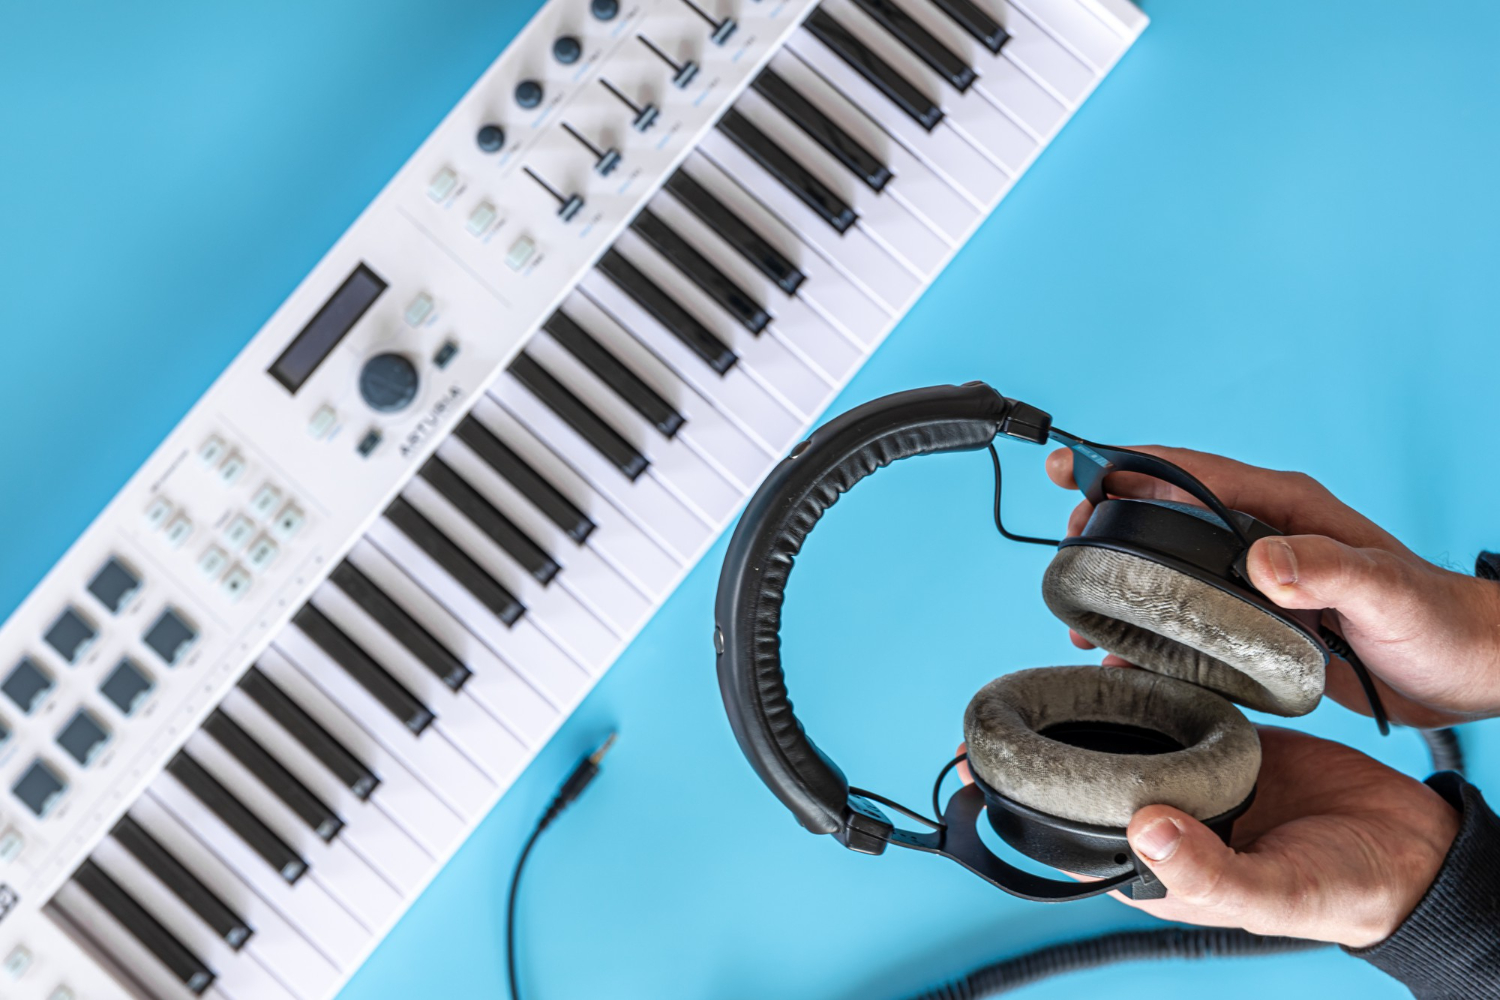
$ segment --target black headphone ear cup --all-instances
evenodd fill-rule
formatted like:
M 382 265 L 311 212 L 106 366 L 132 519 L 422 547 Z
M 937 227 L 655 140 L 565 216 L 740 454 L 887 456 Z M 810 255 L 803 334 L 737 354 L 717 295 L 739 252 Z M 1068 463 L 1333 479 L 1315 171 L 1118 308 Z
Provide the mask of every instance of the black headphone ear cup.
M 1232 703 L 1201 687 L 1145 671 L 1111 667 L 1075 666 L 1024 670 L 1003 676 L 982 688 L 970 702 L 963 722 L 972 771 L 989 786 L 1014 801 L 1049 815 L 1100 827 L 1124 828 L 1136 810 L 1148 804 L 1169 804 L 1205 821 L 1234 809 L 1252 793 L 1260 768 L 1260 747 L 1254 727 Z
M 1043 576 L 1043 598 L 1053 613 L 1087 640 L 1148 670 L 1208 688 L 1251 708 L 1285 716 L 1304 715 L 1315 707 L 1323 692 L 1325 653 L 1304 633 L 1256 605 L 1191 574 L 1140 555 L 1084 543 L 1061 547 Z

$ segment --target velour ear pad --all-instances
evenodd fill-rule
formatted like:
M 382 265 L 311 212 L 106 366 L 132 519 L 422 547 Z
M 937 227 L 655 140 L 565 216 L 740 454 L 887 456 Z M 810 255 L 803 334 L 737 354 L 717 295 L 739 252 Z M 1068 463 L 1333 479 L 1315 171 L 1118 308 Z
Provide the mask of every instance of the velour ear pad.
M 969 765 L 979 778 L 1006 797 L 1047 814 L 1097 826 L 1124 828 L 1138 808 L 1153 804 L 1168 804 L 1204 820 L 1234 809 L 1252 792 L 1260 768 L 1260 747 L 1254 727 L 1232 703 L 1206 689 L 1162 675 L 1121 667 L 1073 666 L 1023 670 L 991 681 L 973 697 L 963 718 Z M 1150 752 L 1108 752 L 1087 747 L 1100 744 L 1102 726 L 1090 727 L 1081 723 L 1117 724 L 1136 734 L 1133 749 L 1142 750 L 1141 729 L 1160 743 Z
M 1043 576 L 1043 599 L 1054 614 L 1084 638 L 1140 667 L 1209 688 L 1245 706 L 1284 716 L 1304 715 L 1314 708 L 1323 694 L 1325 655 L 1308 636 L 1263 609 L 1209 583 L 1144 557 L 1092 545 L 1073 545 L 1061 547 Z

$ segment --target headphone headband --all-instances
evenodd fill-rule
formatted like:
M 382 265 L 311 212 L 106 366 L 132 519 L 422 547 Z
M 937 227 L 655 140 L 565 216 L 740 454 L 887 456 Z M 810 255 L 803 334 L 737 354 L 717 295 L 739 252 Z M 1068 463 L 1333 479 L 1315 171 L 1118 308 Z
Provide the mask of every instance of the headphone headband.
M 853 849 L 879 854 L 890 826 L 860 799 L 852 802 L 845 774 L 806 736 L 787 694 L 781 662 L 779 633 L 785 588 L 795 558 L 813 527 L 838 498 L 867 476 L 897 460 L 924 454 L 985 448 L 999 433 L 1042 444 L 1047 442 L 1051 417 L 1036 408 L 1007 398 L 979 381 L 957 386 L 936 386 L 893 394 L 859 406 L 819 428 L 774 469 L 749 502 L 729 544 L 717 592 L 715 638 L 721 694 L 738 743 L 760 777 L 810 832 L 832 835 Z

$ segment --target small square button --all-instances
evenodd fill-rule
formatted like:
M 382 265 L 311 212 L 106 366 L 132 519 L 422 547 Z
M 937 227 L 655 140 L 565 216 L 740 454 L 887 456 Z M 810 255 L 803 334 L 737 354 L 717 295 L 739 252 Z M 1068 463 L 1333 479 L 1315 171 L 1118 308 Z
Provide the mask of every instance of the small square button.
M 109 676 L 100 684 L 100 693 L 126 716 L 132 715 L 146 699 L 153 687 L 152 681 L 129 659 L 123 659 Z
M 523 235 L 513 243 L 506 257 L 506 264 L 513 270 L 519 271 L 531 260 L 536 248 L 534 241 Z
M 247 553 L 245 558 L 252 570 L 263 571 L 274 561 L 279 551 L 277 544 L 268 537 L 262 536 L 253 543 Z
M 128 604 L 138 591 L 141 583 L 140 578 L 117 558 L 111 557 L 90 582 L 88 588 L 89 592 L 112 613 L 118 614 Z
M 58 985 L 48 997 L 48 1000 L 77 1000 L 76 995 L 72 989 L 65 985 Z
M 255 524 L 247 517 L 240 515 L 233 520 L 225 531 L 224 538 L 232 551 L 237 552 L 243 549 L 254 535 L 256 530 Z
M 427 292 L 422 292 L 413 298 L 405 311 L 404 318 L 408 325 L 415 327 L 419 326 L 433 315 L 435 304 L 433 298 Z
M 184 515 L 180 514 L 170 522 L 166 529 L 165 537 L 168 544 L 174 548 L 179 548 L 190 538 L 193 532 L 193 522 Z
M 12 981 L 21 979 L 31 966 L 33 961 L 32 953 L 23 945 L 17 945 L 4 960 L 0 967 Z
M 456 187 L 458 178 L 455 172 L 449 168 L 445 167 L 437 172 L 429 183 L 428 195 L 433 201 L 442 202 Z
M 215 546 L 210 548 L 200 557 L 198 565 L 201 572 L 210 579 L 217 579 L 229 563 L 229 555 L 222 549 Z
M 56 743 L 82 766 L 88 767 L 109 739 L 109 734 L 99 722 L 86 710 L 79 710 L 57 735 Z
M 66 788 L 66 784 L 53 770 L 40 760 L 36 759 L 12 788 L 12 793 L 38 817 L 43 818 L 50 812 Z
M 25 844 L 24 838 L 16 829 L 8 829 L 0 834 L 0 862 L 8 863 L 14 861 L 23 851 Z
M 224 440 L 216 435 L 208 439 L 201 447 L 198 454 L 201 462 L 207 466 L 212 466 L 218 463 L 227 452 L 227 446 Z
M 148 507 L 144 516 L 147 527 L 151 530 L 159 530 L 169 519 L 174 511 L 173 505 L 164 498 L 157 498 Z
M 28 657 L 23 659 L 0 684 L 0 688 L 23 713 L 30 714 L 42 702 L 53 686 L 53 680 Z
M 316 439 L 322 439 L 331 431 L 337 420 L 337 413 L 332 407 L 325 405 L 319 408 L 310 420 L 308 426 L 308 433 Z
M 98 635 L 96 629 L 73 608 L 69 606 L 49 629 L 45 636 L 46 641 L 66 661 L 71 664 L 79 661 Z
M 382 435 L 379 430 L 372 429 L 362 438 L 357 447 L 358 454 L 362 457 L 369 457 L 376 449 L 383 439 Z
M 226 596 L 233 602 L 237 602 L 249 591 L 252 581 L 250 574 L 241 567 L 236 567 L 225 577 L 221 585 Z
M 257 517 L 264 518 L 270 515 L 280 502 L 282 493 L 277 489 L 269 485 L 264 485 L 254 496 L 250 505 L 251 512 Z
M 197 638 L 198 634 L 173 608 L 167 608 L 143 637 L 143 641 L 169 666 L 175 666 L 182 658 Z
M 497 219 L 497 212 L 494 206 L 486 201 L 479 204 L 469 215 L 466 223 L 466 227 L 469 233 L 475 236 L 482 236 Z
M 221 481 L 226 486 L 234 485 L 241 479 L 247 468 L 245 460 L 238 454 L 233 454 L 219 467 L 218 474 Z
M 272 526 L 272 533 L 278 538 L 284 541 L 289 540 L 299 532 L 305 522 L 305 515 L 296 505 L 288 505 L 281 512 Z
M 459 351 L 458 345 L 450 339 L 442 345 L 433 356 L 433 364 L 440 369 L 446 368 Z

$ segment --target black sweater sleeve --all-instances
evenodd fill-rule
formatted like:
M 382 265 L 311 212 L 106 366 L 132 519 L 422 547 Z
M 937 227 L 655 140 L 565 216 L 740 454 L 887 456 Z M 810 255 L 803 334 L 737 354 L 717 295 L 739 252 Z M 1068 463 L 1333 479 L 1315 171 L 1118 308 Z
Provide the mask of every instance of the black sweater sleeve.
M 1350 953 L 1368 961 L 1407 986 L 1418 1000 L 1482 1000 L 1500 997 L 1500 818 L 1488 807 L 1479 791 L 1454 772 L 1440 772 L 1426 782 L 1461 813 L 1461 828 L 1435 879 L 1414 910 L 1390 937 L 1368 949 L 1349 949 Z

